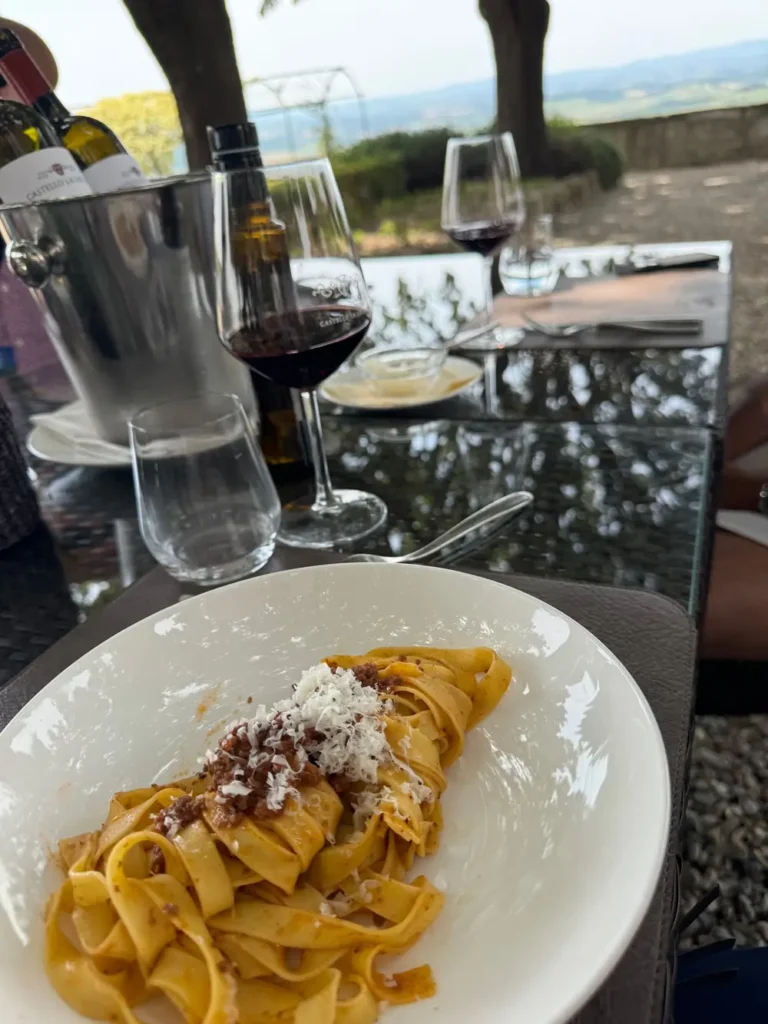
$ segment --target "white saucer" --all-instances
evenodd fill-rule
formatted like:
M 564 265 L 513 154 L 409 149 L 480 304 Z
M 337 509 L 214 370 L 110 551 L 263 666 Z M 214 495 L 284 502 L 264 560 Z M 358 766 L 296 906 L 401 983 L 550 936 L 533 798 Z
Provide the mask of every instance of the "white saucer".
M 88 419 L 81 402 L 73 402 L 51 414 L 47 414 L 34 423 L 26 442 L 27 448 L 31 454 L 42 460 L 64 465 L 84 467 L 123 467 L 131 465 L 131 456 L 129 447 L 108 442 L 99 438 Z
M 324 399 L 346 408 L 377 411 L 406 409 L 431 405 L 462 393 L 472 386 L 482 375 L 482 367 L 470 360 L 459 356 L 449 355 L 444 363 L 436 380 L 432 381 L 409 394 L 397 395 L 383 393 L 378 385 L 365 377 L 354 367 L 334 375 L 319 390 Z

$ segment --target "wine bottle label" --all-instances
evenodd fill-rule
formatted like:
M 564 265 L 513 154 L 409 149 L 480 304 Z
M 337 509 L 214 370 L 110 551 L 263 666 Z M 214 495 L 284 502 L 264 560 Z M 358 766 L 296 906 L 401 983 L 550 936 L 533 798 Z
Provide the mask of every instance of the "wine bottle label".
M 70 153 L 62 147 L 50 147 L 20 157 L 0 168 L 0 203 L 5 204 L 28 202 L 35 203 L 53 199 L 76 197 L 92 194 L 92 190 Z
M 146 178 L 135 160 L 128 153 L 122 153 L 105 158 L 83 170 L 87 181 L 94 193 L 102 193 L 129 187 L 145 182 Z

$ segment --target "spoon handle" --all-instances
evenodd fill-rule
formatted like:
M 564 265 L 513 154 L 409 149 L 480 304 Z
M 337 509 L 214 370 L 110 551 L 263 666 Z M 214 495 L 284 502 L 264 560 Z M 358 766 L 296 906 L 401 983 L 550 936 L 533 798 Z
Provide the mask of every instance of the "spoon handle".
M 416 562 L 430 558 L 447 546 L 463 538 L 476 530 L 515 515 L 530 505 L 534 498 L 530 492 L 520 491 L 499 498 L 473 513 L 424 546 L 401 557 L 398 562 Z

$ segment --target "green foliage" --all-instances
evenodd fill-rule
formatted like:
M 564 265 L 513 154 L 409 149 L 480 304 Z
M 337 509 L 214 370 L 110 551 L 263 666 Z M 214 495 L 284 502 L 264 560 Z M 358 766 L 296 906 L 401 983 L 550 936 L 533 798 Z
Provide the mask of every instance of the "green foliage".
M 413 133 L 395 132 L 360 141 L 345 151 L 345 156 L 354 159 L 375 159 L 396 156 L 401 163 L 404 176 L 404 192 L 440 187 L 442 183 L 446 145 L 449 138 L 458 133 L 448 128 L 437 128 Z
M 601 136 L 588 133 L 585 133 L 585 140 L 589 150 L 592 167 L 596 170 L 602 190 L 609 190 L 619 184 L 622 178 L 624 167 L 624 160 L 618 149 L 610 142 Z
M 564 116 L 558 115 L 554 115 L 548 119 L 547 123 L 550 133 L 574 128 L 576 127 L 576 122 Z
M 621 181 L 624 168 L 623 158 L 619 151 L 612 143 L 587 129 L 561 122 L 549 125 L 552 165 L 554 176 L 560 178 L 590 170 L 596 171 L 601 187 L 605 190 L 613 188 Z
M 397 132 L 363 140 L 344 150 L 331 151 L 330 156 L 351 223 L 355 228 L 376 229 L 386 235 L 395 233 L 405 235 L 411 229 L 439 230 L 439 213 L 446 143 L 455 132 L 447 128 L 411 133 Z M 586 129 L 575 126 L 561 119 L 550 126 L 554 177 L 558 178 L 595 169 L 603 189 L 613 188 L 621 179 L 623 164 L 621 155 L 611 143 Z
M 369 204 L 384 200 L 383 213 L 388 203 L 398 198 L 441 188 L 447 139 L 458 133 L 448 128 L 437 128 L 413 133 L 395 132 L 364 140 L 334 155 L 332 159 L 337 176 L 347 170 L 373 173 L 377 179 L 370 194 L 365 194 L 357 182 L 346 177 L 360 212 Z M 597 172 L 601 188 L 612 189 L 622 179 L 623 163 L 620 153 L 610 142 L 587 129 L 574 125 L 562 117 L 550 123 L 549 130 L 552 145 L 553 175 L 559 178 L 593 169 Z M 469 166 L 468 177 L 473 175 Z
M 172 172 L 174 152 L 183 139 L 175 100 L 170 92 L 143 92 L 104 99 L 81 113 L 95 117 L 111 127 L 126 148 L 135 158 L 148 176 L 166 176 Z
M 365 226 L 372 210 L 385 198 L 402 195 L 405 190 L 405 177 L 402 163 L 398 155 L 393 153 L 381 153 L 375 156 L 353 156 L 348 150 L 332 154 L 331 159 L 335 174 L 351 223 L 355 226 Z
M 737 107 L 768 103 L 768 87 L 764 85 L 753 85 L 717 81 L 684 83 L 659 91 L 638 89 L 634 90 L 609 91 L 597 98 L 576 96 L 558 98 L 547 103 L 547 112 L 556 112 L 577 123 L 586 124 L 630 120 L 675 114 L 695 110 Z
M 331 122 L 327 112 L 327 108 L 323 107 L 321 111 L 321 125 L 319 135 L 319 143 L 321 152 L 326 156 L 330 157 L 333 152 L 338 148 L 336 142 Z

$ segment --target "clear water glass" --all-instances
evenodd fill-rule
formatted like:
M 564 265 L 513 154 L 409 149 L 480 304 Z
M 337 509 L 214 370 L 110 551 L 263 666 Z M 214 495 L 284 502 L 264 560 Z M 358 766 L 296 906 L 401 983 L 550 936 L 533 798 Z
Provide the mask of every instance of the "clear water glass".
M 166 403 L 138 412 L 129 423 L 135 490 L 141 534 L 151 554 L 174 578 L 204 586 L 225 583 L 248 576 L 263 567 L 273 553 L 280 521 L 280 501 L 240 399 L 233 395 L 208 395 Z
M 551 214 L 540 214 L 527 220 L 518 237 L 501 251 L 499 262 L 499 275 L 505 294 L 517 297 L 538 296 L 550 294 L 556 286 L 559 275 L 559 268 L 554 251 L 553 221 Z

